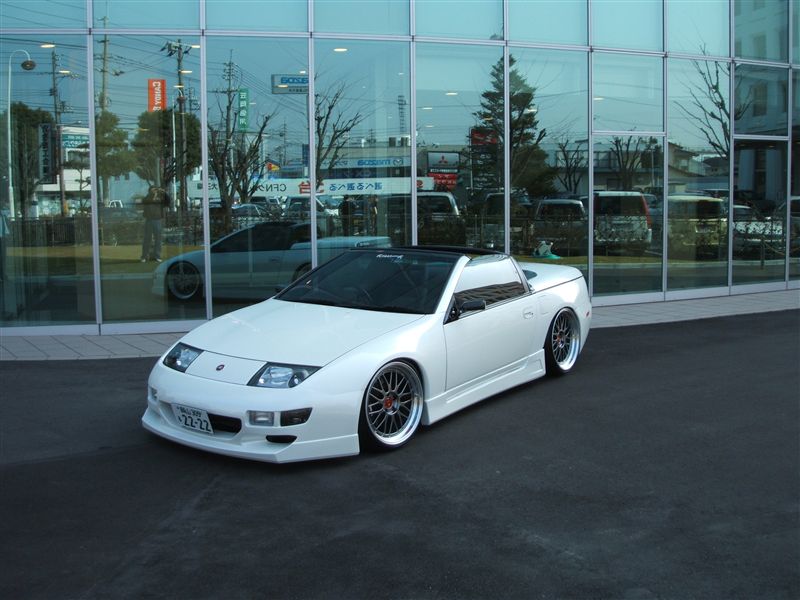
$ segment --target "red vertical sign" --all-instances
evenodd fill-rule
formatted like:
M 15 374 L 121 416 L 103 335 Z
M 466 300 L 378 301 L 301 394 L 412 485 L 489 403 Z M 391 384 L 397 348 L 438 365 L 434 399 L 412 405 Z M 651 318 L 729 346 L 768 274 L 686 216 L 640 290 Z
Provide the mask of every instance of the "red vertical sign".
M 167 104 L 166 80 L 162 79 L 148 79 L 148 112 L 154 112 L 166 110 Z

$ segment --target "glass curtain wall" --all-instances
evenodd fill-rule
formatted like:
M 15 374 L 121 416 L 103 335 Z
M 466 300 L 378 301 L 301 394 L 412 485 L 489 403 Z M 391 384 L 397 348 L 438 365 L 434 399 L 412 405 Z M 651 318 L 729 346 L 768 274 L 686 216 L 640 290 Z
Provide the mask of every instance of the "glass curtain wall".
M 188 252 L 202 262 L 203 215 L 193 198 L 192 187 L 201 163 L 199 80 L 200 67 L 199 38 L 177 36 L 109 35 L 95 36 L 95 97 L 94 128 L 97 166 L 96 189 L 103 322 L 175 320 L 205 318 L 205 308 L 201 303 L 187 304 L 177 297 L 168 275 L 174 263 L 186 259 Z
M 667 199 L 667 214 L 668 290 L 726 286 L 728 279 L 729 178 L 730 146 L 729 100 L 730 76 L 728 63 L 702 60 L 670 59 L 668 63 L 668 105 L 669 141 L 668 151 L 669 187 Z
M 569 52 L 550 50 L 512 48 L 509 60 L 511 166 L 511 252 L 523 258 L 571 265 L 581 269 L 588 278 L 588 192 L 589 188 L 588 109 L 588 57 L 584 51 Z M 502 128 L 497 121 L 497 136 L 502 139 Z
M 503 50 L 497 46 L 422 44 L 416 46 L 417 86 L 417 170 L 421 182 L 418 186 L 417 230 L 418 244 L 463 245 L 500 249 L 505 248 L 504 140 L 498 134 L 504 114 Z M 527 193 L 523 188 L 511 191 L 521 205 L 529 204 Z
M 800 146 L 800 75 L 790 68 L 800 60 L 799 0 L 654 0 L 642 1 L 404 0 L 165 0 L 159 3 L 157 24 L 139 0 L 59 0 L 57 11 L 45 0 L 6 0 L 0 4 L 0 89 L 5 96 L 0 113 L 0 326 L 140 323 L 142 327 L 221 314 L 268 297 L 301 273 L 351 246 L 446 243 L 509 250 L 519 257 L 576 266 L 590 276 L 595 297 L 674 292 L 701 296 L 731 285 L 762 284 L 766 289 L 800 277 Z
M 736 66 L 734 127 L 735 135 L 749 137 L 736 139 L 734 147 L 734 182 L 732 228 L 733 283 L 738 284 L 778 281 L 785 279 L 786 251 L 787 143 L 780 138 L 786 138 L 788 127 L 788 70 L 771 67 L 746 64 Z
M 311 228 L 308 211 L 308 44 L 304 39 L 211 37 L 207 41 L 207 102 L 210 251 L 212 309 L 215 316 L 267 298 L 311 267 Z M 203 254 L 189 254 L 168 268 L 168 277 L 182 287 L 176 295 L 187 305 L 202 296 L 204 271 Z M 201 209 L 202 182 L 198 180 L 194 205 Z
M 412 178 L 411 161 L 410 74 L 410 47 L 407 42 L 342 40 L 318 40 L 314 47 L 316 73 L 314 107 L 315 173 L 318 193 L 316 197 L 317 260 L 320 264 L 351 247 L 380 246 L 411 243 L 410 208 Z
M 0 124 L 0 168 L 2 175 L 0 210 L 0 325 L 42 325 L 94 323 L 96 319 L 94 295 L 90 190 L 89 139 L 86 37 L 48 34 L 9 36 L 0 39 L 0 89 L 4 91 Z M 3 8 L 4 15 L 19 14 L 10 6 Z
M 598 295 L 662 291 L 662 254 L 664 177 L 663 170 L 663 62 L 660 57 L 636 56 L 608 53 L 595 53 L 593 85 L 594 170 L 593 214 L 594 274 L 593 293 Z M 643 136 L 638 131 L 652 132 Z

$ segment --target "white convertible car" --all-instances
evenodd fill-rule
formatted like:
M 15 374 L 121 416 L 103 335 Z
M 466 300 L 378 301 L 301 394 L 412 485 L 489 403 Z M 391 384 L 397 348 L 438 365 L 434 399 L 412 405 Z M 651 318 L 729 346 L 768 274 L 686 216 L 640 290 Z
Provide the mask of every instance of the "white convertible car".
M 518 262 L 508 255 L 472 249 L 418 247 L 350 250 L 309 272 L 271 299 L 212 320 L 187 334 L 157 362 L 149 377 L 147 408 L 142 420 L 144 428 L 175 442 L 212 452 L 270 462 L 287 462 L 358 454 L 362 447 L 390 449 L 406 444 L 420 425 L 429 425 L 476 402 L 549 373 L 564 374 L 573 369 L 590 329 L 591 307 L 583 275 L 573 267 Z

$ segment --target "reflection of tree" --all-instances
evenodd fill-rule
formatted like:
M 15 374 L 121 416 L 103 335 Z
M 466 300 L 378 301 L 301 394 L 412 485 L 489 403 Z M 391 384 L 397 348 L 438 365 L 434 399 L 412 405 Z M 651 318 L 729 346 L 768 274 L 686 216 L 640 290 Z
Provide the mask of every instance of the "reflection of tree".
M 557 143 L 557 156 L 559 161 L 560 167 L 556 174 L 557 178 L 565 189 L 572 194 L 577 194 L 582 180 L 587 171 L 588 161 L 587 149 L 581 146 L 586 140 L 574 142 L 566 138 L 561 138 Z
M 546 135 L 546 129 L 540 128 L 534 101 L 536 89 L 530 85 L 514 66 L 516 62 L 513 56 L 509 56 L 509 72 L 511 183 L 511 188 L 525 188 L 532 196 L 542 196 L 550 194 L 553 190 L 552 181 L 555 175 L 554 169 L 546 163 L 547 153 L 539 146 Z M 493 66 L 491 74 L 492 88 L 482 93 L 481 109 L 474 113 L 482 129 L 489 130 L 497 141 L 497 149 L 502 148 L 505 142 L 504 131 L 504 71 L 502 59 Z M 497 182 L 502 180 L 502 160 L 493 160 L 491 164 L 478 165 L 478 168 L 494 169 Z
M 88 144 L 82 144 L 77 147 L 83 152 L 77 152 L 73 153 L 74 158 L 63 162 L 63 168 L 77 171 L 78 176 L 75 181 L 78 185 L 79 190 L 78 195 L 78 212 L 82 213 L 88 211 L 90 196 L 88 193 L 84 196 L 84 191 L 86 191 L 91 183 L 90 167 L 89 160 L 89 151 Z
M 16 102 L 11 105 L 12 135 L 13 146 L 11 154 L 14 189 L 16 197 L 15 210 L 23 215 L 26 214 L 28 202 L 33 197 L 36 186 L 39 182 L 40 158 L 42 147 L 40 137 L 41 128 L 53 124 L 52 114 L 41 109 L 32 109 L 22 102 Z M 6 151 L 3 152 L 4 162 L 4 168 L 7 168 Z M 3 140 L 7 144 L 5 136 Z
M 262 146 L 266 141 L 266 129 L 273 115 L 268 115 L 261 118 L 256 128 L 243 131 L 237 127 L 241 110 L 238 101 L 238 89 L 231 85 L 223 94 L 225 105 L 220 107 L 221 120 L 217 123 L 212 125 L 210 118 L 208 126 L 208 147 L 210 168 L 216 178 L 221 203 L 224 214 L 224 231 L 231 231 L 231 209 L 235 199 L 248 200 L 258 188 L 266 170 L 266 162 L 262 157 Z
M 699 79 L 685 85 L 692 99 L 687 106 L 677 102 L 677 107 L 685 114 L 688 119 L 694 122 L 702 133 L 710 147 L 727 163 L 730 155 L 730 129 L 731 117 L 728 99 L 730 74 L 729 64 L 715 61 L 692 60 Z M 749 93 L 748 96 L 737 101 L 734 112 L 734 120 L 740 119 L 753 103 Z M 740 82 L 736 83 L 738 89 Z
M 315 94 L 315 135 L 316 147 L 315 174 L 318 183 L 322 181 L 322 165 L 326 163 L 329 173 L 341 159 L 341 151 L 349 140 L 349 133 L 363 121 L 365 117 L 359 111 L 349 118 L 345 118 L 341 104 L 346 87 L 343 82 L 335 90 L 321 94 Z
M 656 138 L 644 138 L 637 136 L 629 136 L 625 139 L 618 137 L 613 138 L 610 151 L 611 159 L 611 168 L 615 170 L 619 181 L 620 189 L 625 190 L 632 190 L 637 183 L 637 175 L 640 175 L 643 167 L 655 168 L 658 160 L 659 144 Z
M 136 164 L 135 171 L 138 176 L 149 183 L 167 186 L 176 177 L 183 181 L 188 173 L 200 166 L 201 162 L 200 143 L 200 122 L 194 114 L 185 114 L 182 119 L 174 118 L 173 111 L 165 111 L 145 112 L 140 115 L 138 121 L 138 131 L 132 143 L 135 154 Z M 182 138 L 181 127 L 185 127 L 186 145 L 179 143 Z
M 119 127 L 119 116 L 106 110 L 101 110 L 95 117 L 95 130 L 97 161 L 97 174 L 101 185 L 99 201 L 99 205 L 106 205 L 110 199 L 109 194 L 110 178 L 129 174 L 134 168 L 135 164 L 134 154 L 130 149 L 128 143 L 127 132 Z

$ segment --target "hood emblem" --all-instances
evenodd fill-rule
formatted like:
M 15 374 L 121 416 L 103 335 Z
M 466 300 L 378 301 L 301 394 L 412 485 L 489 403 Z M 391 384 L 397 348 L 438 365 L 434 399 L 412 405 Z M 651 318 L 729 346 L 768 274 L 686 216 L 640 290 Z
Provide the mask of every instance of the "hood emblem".
M 216 367 L 216 371 L 222 371 L 225 367 L 225 365 L 224 364 L 220 364 Z

